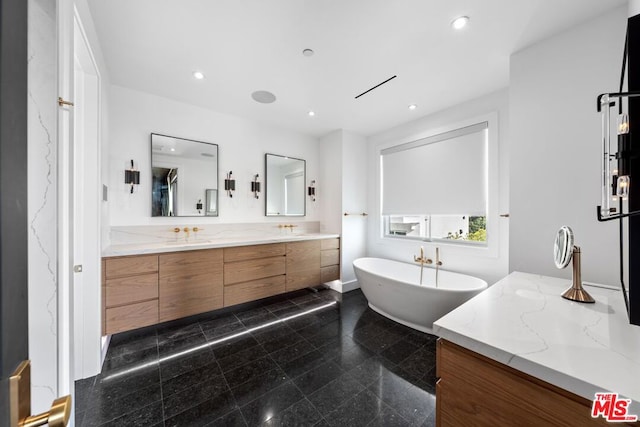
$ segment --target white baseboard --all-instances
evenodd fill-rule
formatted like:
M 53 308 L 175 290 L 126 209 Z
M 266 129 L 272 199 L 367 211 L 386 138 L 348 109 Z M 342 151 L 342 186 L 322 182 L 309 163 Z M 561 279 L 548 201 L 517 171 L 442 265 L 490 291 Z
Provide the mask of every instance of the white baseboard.
M 341 282 L 339 279 L 334 281 L 325 283 L 329 287 L 337 292 L 344 293 L 360 288 L 359 284 L 358 284 L 357 280 L 352 280 L 348 282 Z
M 111 335 L 109 335 L 101 337 L 101 342 L 102 346 L 101 351 L 100 367 L 102 368 L 102 366 L 106 357 L 111 338 Z

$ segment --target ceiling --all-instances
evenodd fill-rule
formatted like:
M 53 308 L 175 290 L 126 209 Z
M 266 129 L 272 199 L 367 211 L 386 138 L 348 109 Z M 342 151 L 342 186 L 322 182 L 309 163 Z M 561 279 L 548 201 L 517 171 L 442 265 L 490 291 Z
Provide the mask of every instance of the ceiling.
M 112 83 L 311 135 L 321 136 L 339 128 L 370 135 L 507 86 L 510 54 L 583 21 L 625 4 L 625 0 L 222 0 L 88 0 Z M 265 89 L 277 95 L 276 103 L 260 104 L 251 99 L 251 92 Z M 460 31 L 451 29 L 450 22 L 460 15 L 470 16 L 469 26 Z M 395 75 L 395 79 L 357 99 L 356 95 Z M 207 77 L 197 81 L 191 74 L 197 69 Z M 309 58 L 301 53 L 307 47 L 316 53 Z M 408 110 L 409 104 L 417 104 L 415 111 Z M 310 109 L 317 114 L 313 117 L 307 116 Z

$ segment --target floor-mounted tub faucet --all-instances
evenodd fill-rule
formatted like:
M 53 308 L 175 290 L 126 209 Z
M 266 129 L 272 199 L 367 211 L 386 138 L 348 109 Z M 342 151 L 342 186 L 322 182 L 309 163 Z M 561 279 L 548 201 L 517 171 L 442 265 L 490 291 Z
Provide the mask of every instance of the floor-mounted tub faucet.
M 443 264 L 441 260 L 440 261 L 439 251 L 439 247 L 436 247 L 436 260 L 435 264 L 436 272 L 436 288 L 438 285 L 438 279 L 439 267 Z
M 422 285 L 423 275 L 424 264 L 432 264 L 433 262 L 430 258 L 425 259 L 424 254 L 424 249 L 421 245 L 420 250 L 420 255 L 418 258 L 415 254 L 414 257 L 414 262 L 419 262 L 421 266 L 420 275 L 420 282 L 419 280 L 420 285 Z

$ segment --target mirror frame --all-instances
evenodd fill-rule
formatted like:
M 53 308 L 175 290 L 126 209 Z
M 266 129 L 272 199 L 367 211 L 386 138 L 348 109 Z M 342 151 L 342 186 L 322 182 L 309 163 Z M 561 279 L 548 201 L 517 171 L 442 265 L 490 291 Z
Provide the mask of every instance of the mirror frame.
M 151 218 L 178 218 L 182 217 L 186 218 L 211 217 L 219 217 L 219 194 L 218 190 L 220 186 L 219 171 L 219 162 L 220 148 L 219 144 L 208 142 L 185 138 L 168 135 L 156 132 L 150 132 L 149 158 L 150 172 L 151 177 L 150 182 L 154 181 L 153 180 L 153 136 L 155 135 L 163 137 L 176 139 L 191 142 L 216 146 L 216 157 L 215 161 L 216 165 L 216 184 L 218 188 L 216 189 L 216 198 L 215 203 L 216 209 L 215 214 L 208 214 L 207 209 L 209 205 L 207 198 L 209 189 L 205 188 L 205 201 L 206 205 L 204 210 L 204 215 L 188 215 L 166 216 L 153 216 L 153 188 L 151 188 L 150 197 Z
M 306 196 L 307 196 L 306 189 L 306 160 L 289 156 L 280 155 L 271 153 L 265 153 L 265 167 L 264 174 L 265 178 L 264 189 L 265 196 L 264 198 L 265 202 L 264 207 L 265 217 L 302 217 L 306 216 L 306 207 L 307 203 Z M 302 187 L 304 205 L 303 206 L 303 214 L 278 214 L 280 215 L 272 214 L 268 214 L 267 208 L 268 206 L 268 156 L 272 156 L 277 157 L 294 160 L 303 161 L 303 189 Z
M 572 229 L 567 226 L 562 226 L 558 231 L 554 243 L 554 260 L 555 266 L 559 269 L 565 269 L 571 261 L 574 247 L 574 235 Z

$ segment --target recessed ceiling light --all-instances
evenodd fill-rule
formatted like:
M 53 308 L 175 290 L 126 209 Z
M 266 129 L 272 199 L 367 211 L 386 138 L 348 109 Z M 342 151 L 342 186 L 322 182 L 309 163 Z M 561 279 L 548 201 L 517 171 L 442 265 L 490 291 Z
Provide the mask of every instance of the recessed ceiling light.
M 170 148 L 171 153 L 172 152 L 175 152 L 175 148 Z
M 198 80 L 202 80 L 205 77 L 203 73 L 199 71 L 194 71 L 193 73 L 193 77 Z
M 305 49 L 304 48 L 303 53 L 302 51 L 303 55 L 309 57 L 314 55 L 314 51 L 311 49 L 307 49 L 309 48 Z
M 276 98 L 276 97 L 273 93 L 266 91 L 256 91 L 251 94 L 251 97 L 257 102 L 267 104 L 275 102 Z
M 309 111 L 308 114 L 308 116 L 313 117 L 315 116 L 315 112 L 313 111 Z
M 451 24 L 452 28 L 459 30 L 463 28 L 467 25 L 469 21 L 469 17 L 465 16 L 461 16 L 453 20 Z
M 410 104 L 408 107 L 408 109 L 413 111 L 414 110 L 418 107 L 417 106 L 416 104 Z

